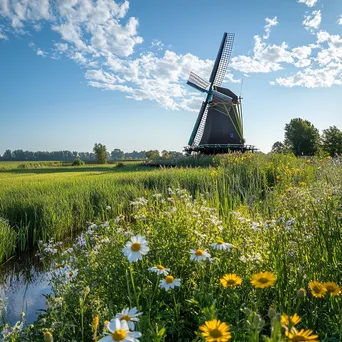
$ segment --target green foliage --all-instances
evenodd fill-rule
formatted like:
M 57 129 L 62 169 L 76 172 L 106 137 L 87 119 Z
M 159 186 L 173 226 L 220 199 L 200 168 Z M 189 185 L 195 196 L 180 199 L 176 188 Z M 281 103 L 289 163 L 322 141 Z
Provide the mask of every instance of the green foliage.
M 320 143 L 320 137 L 319 132 L 309 121 L 298 118 L 292 119 L 289 123 L 285 125 L 285 138 L 284 142 L 285 146 L 289 147 L 292 152 L 297 156 L 302 156 L 300 155 L 309 156 L 313 156 L 318 152 Z
M 79 158 L 77 158 L 73 161 L 72 166 L 81 166 L 85 164 L 86 163 Z
M 95 155 L 96 160 L 98 164 L 104 164 L 106 163 L 108 158 L 106 146 L 99 143 L 95 143 L 93 150 L 93 151 Z
M 123 159 L 124 155 L 124 152 L 119 149 L 114 149 L 111 153 L 111 159 L 114 160 Z
M 159 151 L 157 150 L 151 150 L 146 152 L 146 157 L 150 160 L 155 160 L 159 158 L 160 156 Z
M 7 220 L 4 219 L 0 217 L 0 265 L 3 260 L 9 259 L 8 258 L 14 253 L 16 246 L 16 244 L 17 234 L 14 229 L 12 229 Z
M 332 157 L 336 154 L 341 155 L 342 153 L 342 131 L 340 130 L 335 126 L 332 126 L 327 129 L 323 130 L 322 143 L 323 150 L 327 153 Z

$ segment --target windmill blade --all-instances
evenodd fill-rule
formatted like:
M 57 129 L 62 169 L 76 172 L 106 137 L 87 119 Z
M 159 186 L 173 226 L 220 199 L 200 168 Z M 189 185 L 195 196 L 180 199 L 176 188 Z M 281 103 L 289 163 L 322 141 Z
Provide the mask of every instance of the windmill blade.
M 207 101 L 203 102 L 197 119 L 191 135 L 188 144 L 190 146 L 197 145 L 199 141 L 200 141 L 203 134 L 204 129 L 207 115 L 209 106 Z
M 221 86 L 227 71 L 230 59 L 234 41 L 235 33 L 224 33 L 220 48 L 217 56 L 211 76 L 209 81 L 214 85 Z
M 205 92 L 206 88 L 209 86 L 209 82 L 206 81 L 199 76 L 193 72 L 190 72 L 189 78 L 187 82 L 187 84 L 202 92 Z

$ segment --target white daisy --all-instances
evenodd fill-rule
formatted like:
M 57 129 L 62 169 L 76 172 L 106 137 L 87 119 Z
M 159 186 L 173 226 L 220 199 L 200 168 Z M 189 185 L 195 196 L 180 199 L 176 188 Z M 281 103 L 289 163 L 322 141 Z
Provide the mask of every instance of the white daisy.
M 127 323 L 130 330 L 134 331 L 135 325 L 134 327 L 134 322 L 138 322 L 139 320 L 138 316 L 142 315 L 144 313 L 138 311 L 136 307 L 135 307 L 131 309 L 130 308 L 126 308 L 120 313 L 116 315 L 114 319 L 119 319 L 120 321 L 125 320 Z
M 167 276 L 170 270 L 169 268 L 166 268 L 161 265 L 159 265 L 152 267 L 148 268 L 148 270 L 156 273 L 159 275 L 163 275 Z
M 167 292 L 169 289 L 173 289 L 175 287 L 179 287 L 181 283 L 181 280 L 179 279 L 174 279 L 174 277 L 170 275 L 169 275 L 164 278 L 166 279 L 161 280 L 160 283 L 160 287 L 164 288 Z
M 122 250 L 123 254 L 126 256 L 128 261 L 130 262 L 134 262 L 138 260 L 142 260 L 142 255 L 146 255 L 147 254 L 149 250 L 148 243 L 146 240 L 145 236 L 140 236 L 140 234 L 131 237 L 131 240 L 126 243 L 126 248 L 125 246 Z
M 211 259 L 211 255 L 207 252 L 205 250 L 199 249 L 195 250 L 191 249 L 190 252 L 192 254 L 189 260 L 198 261 L 209 259 L 209 260 Z
M 113 341 L 130 342 L 139 342 L 138 337 L 139 339 L 142 335 L 140 332 L 136 331 L 129 331 L 129 328 L 127 323 L 126 320 L 120 320 L 116 318 L 114 318 L 107 324 L 107 328 L 110 333 L 106 333 L 105 332 L 106 336 L 100 339 L 99 342 L 109 342 Z
M 217 250 L 228 250 L 228 252 L 231 252 L 231 249 L 232 245 L 221 240 L 218 240 L 217 243 L 215 243 L 211 244 L 211 247 Z

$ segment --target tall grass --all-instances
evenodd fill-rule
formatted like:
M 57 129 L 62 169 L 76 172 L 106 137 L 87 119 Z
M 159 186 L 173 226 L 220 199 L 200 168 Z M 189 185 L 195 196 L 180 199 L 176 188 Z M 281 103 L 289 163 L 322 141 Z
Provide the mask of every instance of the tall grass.
M 149 169 L 133 164 L 118 168 L 108 165 L 102 167 L 88 166 L 74 168 L 70 167 L 51 169 L 0 172 L 0 215 L 7 219 L 17 235 L 17 250 L 22 251 L 35 245 L 38 240 L 60 239 L 84 227 L 87 221 L 102 220 L 130 213 L 129 201 L 144 193 L 148 198 L 156 191 L 166 194 L 169 187 L 188 189 L 193 196 L 199 193 L 211 193 L 210 204 L 218 209 L 221 214 L 225 215 L 231 210 L 243 204 L 252 210 L 259 202 L 264 200 L 270 189 L 274 187 L 280 192 L 288 187 L 298 185 L 301 181 L 309 184 L 324 173 L 324 177 L 330 178 L 334 169 L 328 160 L 308 161 L 290 156 L 274 155 L 234 154 L 209 158 L 214 166 L 205 167 L 164 169 Z M 208 162 L 208 158 L 204 157 L 204 164 Z M 334 176 L 341 177 L 341 172 Z M 108 205 L 111 209 L 107 210 Z

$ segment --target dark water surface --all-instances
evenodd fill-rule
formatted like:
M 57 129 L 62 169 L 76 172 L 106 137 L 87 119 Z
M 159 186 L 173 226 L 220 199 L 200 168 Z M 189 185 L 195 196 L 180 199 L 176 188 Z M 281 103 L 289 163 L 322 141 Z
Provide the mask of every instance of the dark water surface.
M 0 266 L 0 296 L 5 302 L 8 297 L 8 303 L 7 312 L 4 313 L 6 320 L 12 324 L 21 319 L 21 313 L 25 312 L 25 323 L 29 324 L 35 321 L 41 309 L 46 309 L 44 294 L 51 293 L 51 286 L 49 285 L 50 267 L 44 267 L 34 251 L 20 256 L 16 256 L 4 264 Z

